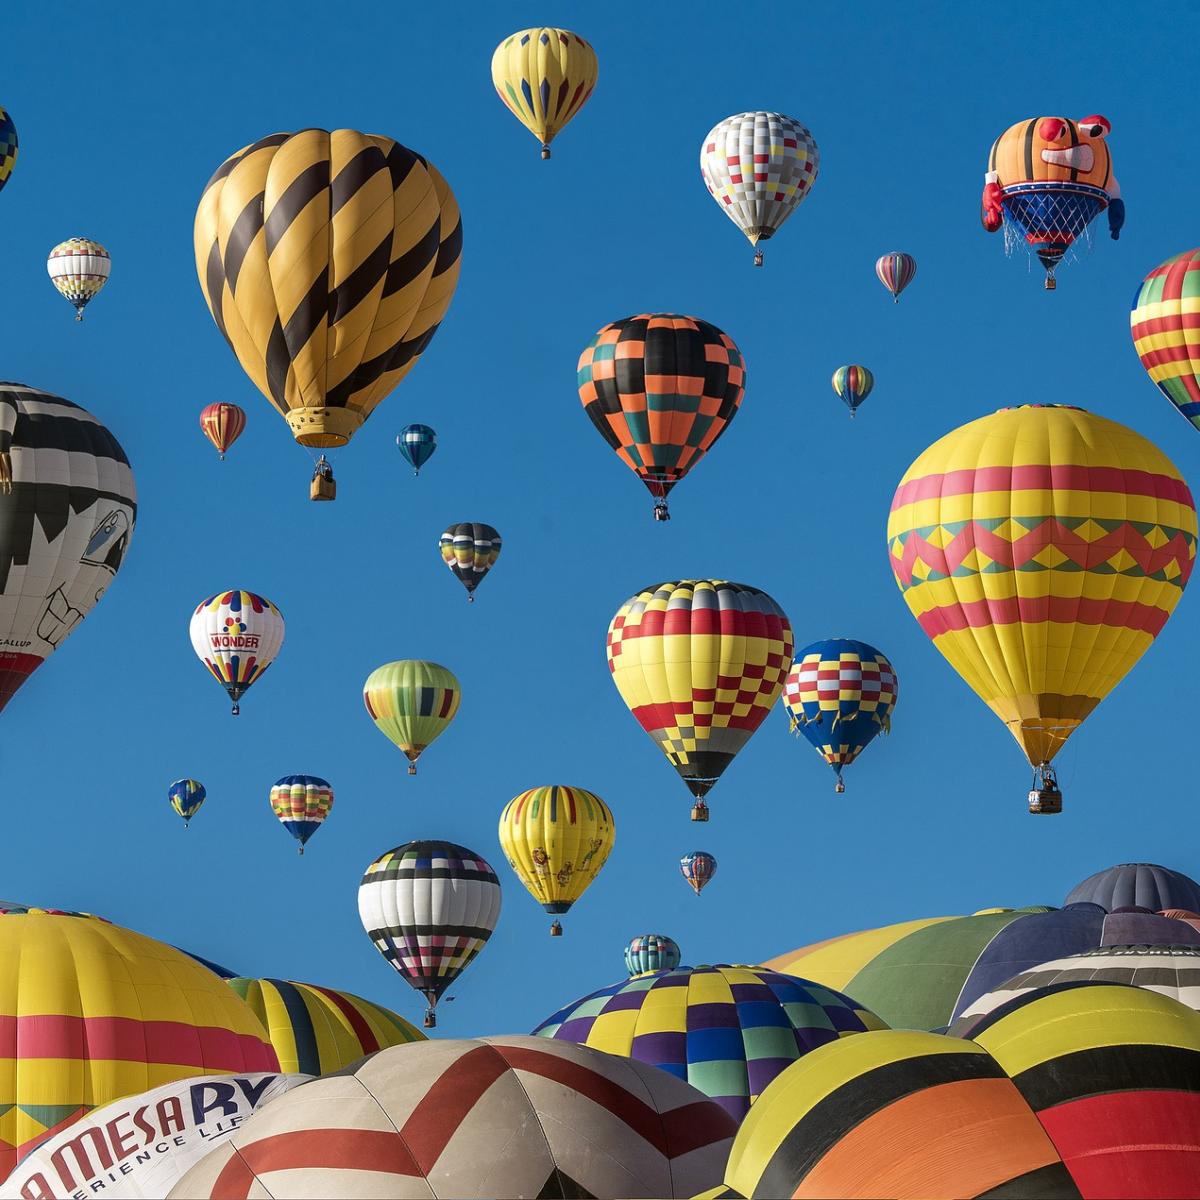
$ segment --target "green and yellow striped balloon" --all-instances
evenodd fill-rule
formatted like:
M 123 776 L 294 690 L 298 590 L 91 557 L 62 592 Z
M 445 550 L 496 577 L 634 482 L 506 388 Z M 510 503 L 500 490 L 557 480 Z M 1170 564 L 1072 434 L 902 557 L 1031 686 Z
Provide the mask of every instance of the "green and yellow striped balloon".
M 252 382 L 288 422 L 297 441 L 312 448 L 343 446 L 417 361 L 435 333 L 452 299 L 459 273 L 462 233 L 458 207 L 451 189 L 431 163 L 392 139 L 348 130 L 309 129 L 271 135 L 237 152 L 218 168 L 203 192 L 194 223 L 196 264 L 201 288 L 214 320 Z
M 452 672 L 436 663 L 419 660 L 400 660 L 383 665 L 374 670 L 365 682 L 363 695 L 366 708 L 376 725 L 409 759 L 408 774 L 416 774 L 416 762 L 420 755 L 448 726 L 458 711 L 461 697 L 461 686 Z

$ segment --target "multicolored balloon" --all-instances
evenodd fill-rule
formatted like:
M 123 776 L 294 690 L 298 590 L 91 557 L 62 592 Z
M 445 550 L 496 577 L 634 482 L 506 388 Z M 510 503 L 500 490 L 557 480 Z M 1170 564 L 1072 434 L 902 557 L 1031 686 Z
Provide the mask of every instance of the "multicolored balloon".
M 554 137 L 579 111 L 591 95 L 598 77 L 598 61 L 593 48 L 578 35 L 568 30 L 551 27 L 535 28 L 515 32 L 497 46 L 491 61 L 492 81 L 502 101 L 517 118 L 541 143 L 541 159 L 551 158 L 550 144 Z
M 813 643 L 798 653 L 783 686 L 782 702 L 790 717 L 792 731 L 805 737 L 832 768 L 836 777 L 835 793 L 845 792 L 842 769 L 852 763 L 879 732 L 890 732 L 890 721 L 898 693 L 898 679 L 888 659 L 879 651 L 865 643 L 848 639 L 829 639 Z
M 276 606 L 265 597 L 243 590 L 232 590 L 218 593 L 201 602 L 192 615 L 189 631 L 194 651 L 230 696 L 234 717 L 240 713 L 240 698 L 265 672 L 274 661 L 282 646 L 285 630 L 284 619 Z
M 916 275 L 916 260 L 908 253 L 893 251 L 880 256 L 875 265 L 875 271 L 878 279 L 893 297 L 893 302 L 898 304 L 898 298 Z
M 655 499 L 655 520 L 669 520 L 666 496 L 723 434 L 741 405 L 745 383 L 745 362 L 732 339 L 714 326 L 697 318 L 670 314 L 640 314 L 603 326 L 581 354 L 577 369 L 578 393 L 589 419 L 617 455 L 640 478 Z
M 457 203 L 446 181 L 426 159 L 389 138 L 355 131 L 313 129 L 267 136 L 237 152 L 218 168 L 204 190 L 195 219 L 195 259 L 201 289 L 213 319 L 251 381 L 288 423 L 297 442 L 321 450 L 344 445 L 420 358 L 449 307 L 459 275 L 462 229 Z
M 500 844 L 515 874 L 546 912 L 556 916 L 565 914 L 595 879 L 606 862 L 615 840 L 615 822 L 611 810 L 598 796 L 582 788 L 558 785 L 528 789 L 509 802 L 501 813 L 498 832 Z M 561 936 L 562 925 L 556 918 L 551 925 L 551 936 Z
M 680 864 L 681 872 L 685 880 L 698 897 L 714 875 L 718 865 L 715 857 L 705 851 L 692 851 L 681 857 Z
M 110 276 L 111 264 L 110 255 L 102 245 L 87 238 L 73 237 L 54 246 L 47 260 L 48 273 L 55 288 L 72 304 L 76 311 L 75 321 L 82 321 L 84 308 L 102 289 Z
M 1106 141 L 1111 125 L 1107 119 L 1096 114 L 1077 121 L 1055 116 L 1034 118 L 1016 123 L 998 137 L 991 149 L 982 200 L 982 224 L 989 233 L 1004 228 L 1007 252 L 1024 243 L 1036 255 L 1046 271 L 1045 289 L 1054 290 L 1056 268 L 1080 237 L 1089 237 L 1088 225 L 1107 208 L 1110 236 L 1116 241 L 1125 220 L 1125 208 L 1112 167 L 1111 154 Z
M 226 452 L 243 432 L 246 424 L 246 414 L 239 406 L 225 402 L 217 402 L 207 406 L 201 411 L 199 420 L 201 429 L 206 437 L 218 451 L 220 459 L 224 459 Z
M 6 184 L 14 168 L 18 153 L 18 138 L 15 125 L 10 114 L 0 105 L 0 190 Z
M 476 522 L 464 522 L 451 525 L 440 535 L 439 546 L 442 559 L 467 590 L 469 602 L 473 602 L 475 590 L 499 557 L 502 543 L 499 533 L 490 525 Z
M 838 368 L 834 373 L 831 382 L 833 390 L 849 409 L 851 418 L 855 417 L 857 408 L 868 397 L 874 387 L 874 376 L 868 369 L 860 365 L 846 365 Z
M 435 451 L 437 443 L 435 430 L 427 425 L 414 423 L 406 426 L 396 438 L 397 447 L 404 458 L 412 465 L 414 476 L 418 476 L 420 467 L 424 465 Z
M 359 915 L 365 930 L 386 961 L 428 1001 L 424 1027 L 435 1027 L 437 1001 L 481 951 L 495 927 L 501 908 L 501 888 L 495 872 L 482 857 L 459 845 L 441 841 L 413 841 L 386 852 L 368 865 L 358 892 Z
M 94 416 L 63 398 L 15 383 L 0 384 L 0 710 L 28 678 L 58 648 L 99 601 L 123 564 L 135 524 L 137 508 L 135 483 L 126 455 L 114 436 Z
M 1024 405 L 973 421 L 940 439 L 911 465 L 896 491 L 888 524 L 888 560 L 908 606 L 941 653 L 1008 728 L 1036 770 L 1031 811 L 1052 811 L 1062 803 L 1048 766 L 1071 734 L 1135 664 L 1165 624 L 1191 574 L 1196 552 L 1197 520 L 1192 494 L 1176 468 L 1158 448 L 1129 428 L 1067 405 Z
M 754 587 L 722 580 L 677 580 L 647 587 L 624 603 L 609 624 L 606 655 L 616 688 L 639 724 L 659 746 L 695 798 L 692 820 L 709 819 L 704 798 L 765 718 L 781 692 L 792 659 L 793 635 L 787 616 L 770 596 Z
M 762 266 L 763 254 L 757 245 L 773 236 L 809 194 L 819 171 L 819 150 L 808 128 L 785 114 L 770 112 L 743 112 L 720 121 L 702 141 L 699 170 L 712 197 L 755 247 L 754 265 Z
M 275 815 L 285 828 L 299 843 L 298 854 L 303 856 L 305 843 L 320 827 L 330 814 L 334 801 L 333 789 L 327 780 L 309 775 L 292 775 L 280 779 L 271 787 L 270 804 Z
M 206 798 L 206 789 L 200 781 L 188 778 L 175 781 L 170 784 L 168 791 L 169 803 L 177 815 L 184 820 L 184 828 L 188 827 L 190 820 L 201 808 Z
M 681 963 L 681 952 L 679 946 L 673 939 L 661 934 L 646 934 L 633 937 L 625 949 L 624 954 L 626 968 L 631 978 L 641 975 L 666 970 L 674 970 Z
M 1193 249 L 1171 257 L 1149 273 L 1135 294 L 1130 318 L 1133 343 L 1142 364 L 1160 391 L 1195 428 L 1200 429 L 1200 334 L 1195 315 L 1200 309 L 1200 249 Z
M 420 660 L 399 660 L 376 668 L 364 683 L 363 698 L 366 709 L 378 728 L 403 752 L 409 761 L 408 775 L 416 775 L 419 756 L 449 725 L 458 711 L 461 698 L 461 686 L 452 672 L 436 663 Z

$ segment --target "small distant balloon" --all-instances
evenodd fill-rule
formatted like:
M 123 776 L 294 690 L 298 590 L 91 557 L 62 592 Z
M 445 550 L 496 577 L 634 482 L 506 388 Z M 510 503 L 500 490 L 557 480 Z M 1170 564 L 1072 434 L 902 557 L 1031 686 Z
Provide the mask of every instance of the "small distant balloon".
M 681 873 L 688 884 L 698 896 L 715 874 L 718 865 L 715 857 L 705 851 L 693 851 L 683 856 L 680 861 Z
M 477 522 L 462 522 L 450 526 L 440 535 L 439 548 L 444 562 L 463 585 L 468 593 L 468 601 L 473 602 L 475 590 L 496 562 L 501 551 L 502 541 L 498 532 L 489 525 Z
M 665 970 L 673 970 L 681 962 L 681 953 L 678 945 L 672 938 L 659 934 L 646 934 L 633 937 L 624 951 L 625 965 L 631 978 L 643 974 Z
M 11 117 L 4 108 L 0 105 L 0 190 L 6 184 L 12 172 L 16 162 L 18 151 L 18 138 L 16 129 Z
M 363 695 L 365 707 L 379 730 L 401 750 L 409 761 L 408 774 L 416 775 L 419 756 L 449 725 L 458 711 L 461 698 L 461 685 L 452 672 L 439 664 L 421 660 L 400 660 L 377 667 L 365 681 Z
M 197 780 L 188 778 L 175 781 L 169 785 L 168 798 L 171 806 L 177 815 L 183 819 L 186 829 L 191 818 L 200 810 L 206 798 L 206 788 Z
M 194 651 L 230 696 L 234 717 L 240 713 L 240 698 L 274 661 L 282 645 L 285 629 L 283 617 L 275 605 L 264 597 L 242 590 L 231 590 L 213 595 L 198 605 L 191 619 L 189 631 Z
M 898 298 L 916 275 L 916 260 L 909 254 L 893 250 L 881 256 L 877 261 L 875 267 L 876 274 L 883 286 L 891 293 L 894 303 L 898 302 Z
M 48 273 L 54 286 L 76 308 L 76 321 L 82 321 L 84 308 L 101 290 L 109 278 L 111 265 L 109 252 L 99 243 L 86 238 L 74 237 L 58 244 L 50 252 L 47 262 Z
M 205 436 L 219 452 L 219 457 L 223 460 L 228 449 L 240 436 L 246 426 L 246 414 L 239 406 L 224 402 L 210 404 L 201 410 L 199 420 L 200 426 Z
M 298 853 L 303 856 L 305 843 L 319 829 L 331 812 L 334 800 L 333 788 L 325 779 L 308 775 L 293 775 L 279 779 L 270 790 L 270 803 L 273 811 L 286 830 L 299 842 Z
M 851 364 L 840 367 L 834 372 L 831 382 L 834 391 L 850 410 L 850 416 L 854 418 L 857 408 L 870 394 L 874 385 L 874 377 L 871 371 L 860 365 Z
M 426 425 L 414 423 L 406 426 L 396 438 L 397 447 L 404 458 L 412 465 L 414 477 L 419 475 L 419 471 L 436 450 L 437 442 L 435 429 Z

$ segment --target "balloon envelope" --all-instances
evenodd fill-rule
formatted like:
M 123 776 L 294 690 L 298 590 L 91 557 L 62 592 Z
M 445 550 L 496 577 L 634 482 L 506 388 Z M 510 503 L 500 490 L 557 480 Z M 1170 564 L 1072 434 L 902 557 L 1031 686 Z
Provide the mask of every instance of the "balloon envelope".
M 451 525 L 440 535 L 439 548 L 443 560 L 471 597 L 479 584 L 495 564 L 500 554 L 502 543 L 499 533 L 489 525 L 477 522 L 464 522 Z
M 233 443 L 239 438 L 245 427 L 246 421 L 245 412 L 239 406 L 223 402 L 209 404 L 201 411 L 199 420 L 201 428 L 205 436 L 219 452 L 221 459 Z
M 202 806 L 206 798 L 206 790 L 203 784 L 191 778 L 174 781 L 169 787 L 168 796 L 172 808 L 184 821 L 185 827 Z
M 111 263 L 109 253 L 102 245 L 87 238 L 75 237 L 58 244 L 50 252 L 47 262 L 48 273 L 54 286 L 76 309 L 76 319 L 81 321 L 83 310 L 105 285 L 110 275 Z
M 414 467 L 414 475 L 418 475 L 420 468 L 433 454 L 437 446 L 436 433 L 431 427 L 421 424 L 410 424 L 403 429 L 396 439 L 397 446 L 401 454 Z
M 681 953 L 678 944 L 672 939 L 662 934 L 646 934 L 633 937 L 624 952 L 626 969 L 631 977 L 661 970 L 671 970 L 680 965 Z
M 235 716 L 239 709 L 240 698 L 265 672 L 277 657 L 283 643 L 285 627 L 282 615 L 273 603 L 264 597 L 244 590 L 235 589 L 210 596 L 198 605 L 191 618 L 189 632 L 194 651 L 231 698 Z
M 270 789 L 270 803 L 274 814 L 284 827 L 299 843 L 301 854 L 305 844 L 329 816 L 334 802 L 334 794 L 331 785 L 323 778 L 307 775 L 294 775 L 280 778 Z
M 373 671 L 364 684 L 363 698 L 366 709 L 380 731 L 399 748 L 409 761 L 411 775 L 416 773 L 415 765 L 422 752 L 448 727 L 459 709 L 462 688 L 452 672 L 436 663 L 419 660 L 401 660 L 386 664 Z

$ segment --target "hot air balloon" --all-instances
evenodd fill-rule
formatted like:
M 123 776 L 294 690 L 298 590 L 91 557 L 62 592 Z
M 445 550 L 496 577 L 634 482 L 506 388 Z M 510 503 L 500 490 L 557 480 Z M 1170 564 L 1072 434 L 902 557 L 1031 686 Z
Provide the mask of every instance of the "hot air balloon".
M 599 432 L 627 466 L 635 472 L 655 499 L 654 519 L 669 520 L 666 496 L 723 434 L 742 402 L 746 372 L 743 358 L 731 338 L 712 325 L 696 318 L 667 314 L 639 314 L 602 327 L 582 353 L 577 366 L 578 391 L 585 410 Z
M 421 754 L 448 726 L 458 711 L 462 688 L 453 673 L 438 664 L 420 660 L 400 660 L 382 666 L 373 671 L 364 684 L 363 699 L 368 712 L 377 726 L 409 759 L 408 775 L 417 774 L 416 763 Z
M 857 408 L 868 396 L 874 387 L 874 375 L 866 368 L 859 365 L 846 365 L 838 368 L 834 373 L 831 382 L 833 390 L 849 409 L 851 418 L 855 417 Z
M 469 602 L 473 602 L 475 589 L 498 560 L 502 544 L 500 534 L 490 525 L 474 522 L 464 522 L 451 525 L 440 536 L 439 547 L 443 560 L 467 591 Z
M 685 880 L 694 892 L 698 896 L 717 871 L 717 860 L 709 853 L 697 850 L 685 854 L 680 861 L 680 869 Z
M 359 915 L 367 934 L 388 963 L 428 1002 L 423 1026 L 435 1027 L 437 1002 L 484 947 L 494 929 L 500 913 L 501 891 L 497 876 L 489 864 L 472 850 L 444 841 L 412 841 L 382 854 L 367 867 L 358 892 Z
M 681 954 L 679 946 L 673 939 L 661 934 L 646 934 L 633 937 L 625 949 L 624 954 L 626 968 L 631 978 L 644 974 L 668 970 L 673 970 L 681 963 Z
M 325 449 L 344 445 L 424 353 L 451 301 L 458 277 L 462 234 L 457 202 L 444 179 L 426 159 L 389 138 L 346 130 L 313 129 L 271 135 L 237 152 L 218 169 L 204 190 L 195 219 L 195 256 L 201 288 L 214 320 L 252 382 L 286 419 L 296 440 L 306 447 Z M 331 499 L 332 470 L 314 476 L 313 499 Z
M 1125 208 L 1112 167 L 1111 154 L 1105 140 L 1112 126 L 1106 118 L 1096 115 L 1076 121 L 1060 117 L 1039 117 L 1015 123 L 996 140 L 991 149 L 982 200 L 982 221 L 986 231 L 995 232 L 1003 226 L 1008 253 L 1023 242 L 1040 260 L 1046 272 L 1045 289 L 1054 290 L 1056 268 L 1080 237 L 1090 242 L 1089 224 L 1107 208 L 1110 236 L 1116 241 L 1125 220 Z
M 766 716 L 780 694 L 791 660 L 794 639 L 788 618 L 768 594 L 750 586 L 719 580 L 679 580 L 648 586 L 621 606 L 610 623 L 607 640 L 608 662 L 616 688 L 640 725 L 657 742 L 696 800 L 691 813 L 695 822 L 709 819 L 705 796 Z
M 1146 276 L 1134 297 L 1130 319 L 1133 342 L 1142 364 L 1161 392 L 1194 427 L 1200 429 L 1200 333 L 1195 324 L 1195 314 L 1200 294 L 1200 248 L 1175 255 L 1154 269 Z
M 169 803 L 177 815 L 183 819 L 185 829 L 189 824 L 191 819 L 201 808 L 206 798 L 206 788 L 197 780 L 188 778 L 175 781 L 169 786 L 168 795 Z
M 4 187 L 10 177 L 16 162 L 18 151 L 18 138 L 15 125 L 7 111 L 0 105 L 0 190 Z
M 244 430 L 246 422 L 245 412 L 239 406 L 229 403 L 219 402 L 208 405 L 201 411 L 199 420 L 201 429 L 206 437 L 218 451 L 220 459 L 224 459 L 226 452 L 239 437 Z
M 836 776 L 835 793 L 845 792 L 842 769 L 852 763 L 879 732 L 888 732 L 898 690 L 896 673 L 884 654 L 863 642 L 846 639 L 830 639 L 813 643 L 798 653 L 783 685 L 782 702 L 790 717 L 792 731 L 805 737 L 832 768 Z
M 597 795 L 581 788 L 560 785 L 530 789 L 512 799 L 501 813 L 498 832 L 500 844 L 515 874 L 546 912 L 556 916 L 565 914 L 591 884 L 607 860 L 615 839 L 615 822 L 610 809 Z M 550 927 L 551 936 L 561 936 L 562 925 L 556 918 Z
M 763 254 L 758 242 L 770 239 L 806 198 L 816 179 L 819 166 L 819 150 L 808 128 L 785 114 L 768 112 L 745 112 L 729 117 L 715 125 L 701 144 L 700 171 L 710 194 L 755 247 L 754 266 L 762 266 Z
M 102 245 L 89 239 L 76 237 L 60 243 L 51 249 L 47 262 L 48 273 L 54 286 L 76 309 L 76 321 L 83 321 L 83 309 L 101 290 L 109 278 L 111 265 L 110 255 Z
M 497 46 L 491 61 L 492 80 L 500 99 L 541 144 L 541 159 L 551 158 L 550 142 L 578 112 L 590 97 L 598 76 L 598 62 L 593 48 L 577 34 L 564 29 L 547 27 L 525 29 L 512 34 Z
M 893 250 L 883 255 L 876 261 L 875 270 L 877 277 L 882 284 L 892 295 L 894 303 L 898 303 L 898 297 L 916 275 L 916 260 L 909 254 Z
M 0 383 L 0 710 L 35 669 L 51 655 L 95 606 L 123 563 L 135 523 L 137 508 L 134 480 L 125 453 L 113 435 L 91 414 L 62 398 L 14 383 Z
M 973 421 L 940 439 L 911 465 L 896 491 L 888 524 L 889 556 L 895 578 L 911 611 L 942 654 L 1009 729 L 1035 769 L 1030 811 L 1058 812 L 1062 799 L 1050 763 L 1074 730 L 1137 662 L 1166 622 L 1191 574 L 1196 549 L 1197 519 L 1191 492 L 1173 464 L 1151 443 L 1122 425 L 1067 405 L 1024 405 Z
M 270 802 L 273 812 L 286 829 L 299 843 L 298 854 L 303 855 L 305 843 L 320 827 L 329 815 L 333 806 L 334 794 L 331 785 L 324 779 L 308 775 L 294 775 L 280 778 L 270 789 Z
M 404 458 L 412 465 L 414 477 L 418 475 L 420 468 L 433 455 L 437 444 L 435 431 L 429 426 L 415 423 L 406 426 L 396 438 L 397 447 Z
M 262 675 L 275 660 L 283 643 L 285 628 L 283 617 L 274 604 L 266 598 L 244 590 L 232 590 L 215 594 L 200 603 L 191 617 L 189 632 L 194 651 L 230 696 L 234 717 L 240 713 L 240 698 Z

